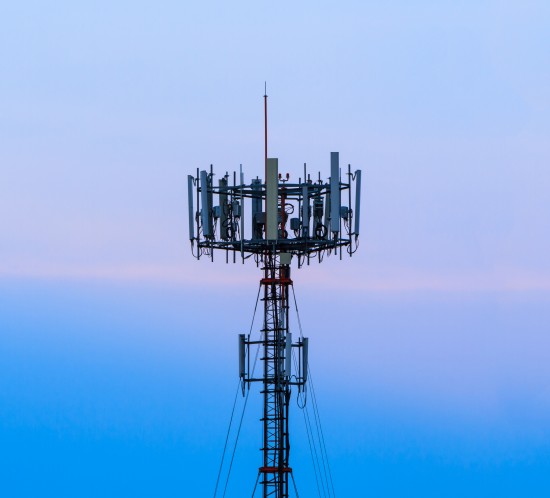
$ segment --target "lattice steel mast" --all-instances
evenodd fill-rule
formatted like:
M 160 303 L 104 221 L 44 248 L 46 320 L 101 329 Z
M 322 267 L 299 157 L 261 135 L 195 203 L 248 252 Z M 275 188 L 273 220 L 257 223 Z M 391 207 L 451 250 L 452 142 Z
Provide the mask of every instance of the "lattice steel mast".
M 232 186 L 227 172 L 215 186 L 213 169 L 200 171 L 188 177 L 189 235 L 194 253 L 197 259 L 207 255 L 213 262 L 215 250 L 226 252 L 226 262 L 253 257 L 257 265 L 262 267 L 263 277 L 260 282 L 263 292 L 264 317 L 261 338 L 254 340 L 244 334 L 239 334 L 239 374 L 244 388 L 254 382 L 261 382 L 263 399 L 263 428 L 262 465 L 259 469 L 264 497 L 285 498 L 289 496 L 290 453 L 289 408 L 292 385 L 305 390 L 308 371 L 308 339 L 301 337 L 294 343 L 289 326 L 289 289 L 292 284 L 290 276 L 291 260 L 295 256 L 299 268 L 316 258 L 321 263 L 323 255 L 338 254 L 341 260 L 344 248 L 351 257 L 358 244 L 361 177 L 360 169 L 352 173 L 348 164 L 348 182 L 341 182 L 338 152 L 331 152 L 331 175 L 328 182 L 323 182 L 319 173 L 317 181 L 312 180 L 304 166 L 304 179 L 292 184 L 278 173 L 278 160 L 267 157 L 267 95 L 264 95 L 265 159 L 265 183 L 258 177 L 246 185 L 241 168 L 238 179 L 234 172 Z M 263 372 L 260 378 L 252 377 L 249 352 L 252 345 L 261 345 Z M 292 350 L 297 352 L 297 371 L 292 371 Z M 250 208 L 250 226 L 245 226 L 245 205 Z M 352 183 L 355 187 L 355 209 L 351 209 L 352 199 Z M 341 198 L 347 191 L 349 204 L 343 207 Z M 295 237 L 289 236 L 289 228 Z
M 288 493 L 289 454 L 290 448 L 289 439 L 288 414 L 291 391 L 289 382 L 286 381 L 289 376 L 289 366 L 290 354 L 286 354 L 287 344 L 291 338 L 288 327 L 288 293 L 291 282 L 289 277 L 290 267 L 282 263 L 276 255 L 270 255 L 265 259 L 264 278 L 260 281 L 263 288 L 264 313 L 263 340 L 263 363 L 264 367 L 263 384 L 264 405 L 263 410 L 263 466 L 259 469 L 263 477 L 264 496 L 287 497 Z

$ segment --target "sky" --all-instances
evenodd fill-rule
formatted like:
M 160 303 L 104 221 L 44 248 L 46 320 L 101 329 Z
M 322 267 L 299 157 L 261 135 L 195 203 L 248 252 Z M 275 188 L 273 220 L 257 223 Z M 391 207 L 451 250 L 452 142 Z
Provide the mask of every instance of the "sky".
M 542 1 L 236 2 L 34 2 L 22 0 L 0 6 L 0 469 L 0 495 L 13 497 L 136 496 L 212 496 L 237 382 L 236 335 L 249 330 L 260 273 L 256 266 L 193 260 L 187 235 L 187 175 L 212 164 L 217 171 L 243 170 L 247 180 L 263 172 L 263 82 L 269 95 L 269 154 L 295 179 L 306 161 L 311 171 L 329 172 L 330 151 L 339 151 L 342 163 L 363 171 L 360 250 L 351 258 L 293 270 L 301 321 L 311 345 L 311 365 L 337 497 L 544 497 L 550 492 L 550 229 L 550 3 Z M 252 392 L 226 496 L 250 494 L 260 462 L 260 393 Z M 300 496 L 318 496 L 301 411 L 293 404 L 292 462 Z

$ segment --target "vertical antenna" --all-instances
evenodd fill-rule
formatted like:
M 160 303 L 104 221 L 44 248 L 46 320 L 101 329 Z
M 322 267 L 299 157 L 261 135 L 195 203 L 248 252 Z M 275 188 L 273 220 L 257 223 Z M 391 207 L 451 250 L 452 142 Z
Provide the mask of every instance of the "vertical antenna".
M 267 163 L 268 153 L 267 146 L 268 142 L 267 135 L 267 97 L 266 82 L 264 82 L 264 149 L 265 153 L 264 162 L 264 182 L 267 177 Z

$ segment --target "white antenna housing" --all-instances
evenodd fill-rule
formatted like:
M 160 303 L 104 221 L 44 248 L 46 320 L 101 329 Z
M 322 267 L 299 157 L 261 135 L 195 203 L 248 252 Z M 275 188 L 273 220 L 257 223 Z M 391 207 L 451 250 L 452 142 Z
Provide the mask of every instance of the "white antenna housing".
M 189 229 L 189 239 L 192 241 L 194 238 L 194 220 L 193 197 L 193 185 L 194 179 L 192 175 L 188 175 L 188 207 Z
M 338 233 L 340 230 L 340 208 L 341 204 L 340 187 L 339 152 L 331 152 L 331 166 L 330 189 L 331 220 L 330 230 L 334 233 Z
M 276 240 L 278 236 L 278 158 L 268 158 L 266 166 L 266 240 Z
M 200 173 L 201 199 L 201 203 L 202 207 L 201 212 L 201 217 L 203 234 L 205 238 L 213 238 L 212 215 L 212 208 L 211 195 L 209 195 L 209 183 L 208 174 L 206 170 L 202 170 Z

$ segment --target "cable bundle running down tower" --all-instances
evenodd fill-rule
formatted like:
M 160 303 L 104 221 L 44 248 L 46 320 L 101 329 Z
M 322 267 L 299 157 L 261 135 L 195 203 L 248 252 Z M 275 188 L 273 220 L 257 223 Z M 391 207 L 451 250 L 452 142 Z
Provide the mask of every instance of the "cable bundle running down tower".
M 302 336 L 294 343 L 289 326 L 289 288 L 293 285 L 290 276 L 291 261 L 294 257 L 299 268 L 315 260 L 322 263 L 324 255 L 353 255 L 358 246 L 360 210 L 361 170 L 352 173 L 349 164 L 343 182 L 338 152 L 330 153 L 330 176 L 327 182 L 322 181 L 320 172 L 313 180 L 304 165 L 304 176 L 295 183 L 289 182 L 288 173 L 284 179 L 278 170 L 278 158 L 267 158 L 267 95 L 264 95 L 265 123 L 265 181 L 258 177 L 245 184 L 242 168 L 231 176 L 227 173 L 215 183 L 213 168 L 196 172 L 196 176 L 188 175 L 189 236 L 195 258 L 207 257 L 213 262 L 215 250 L 225 253 L 226 262 L 254 258 L 256 265 L 262 267 L 263 277 L 260 281 L 264 311 L 262 334 L 260 340 L 252 340 L 249 334 L 239 334 L 239 372 L 243 390 L 253 382 L 261 382 L 263 399 L 263 460 L 259 470 L 264 497 L 285 498 L 289 497 L 289 476 L 292 472 L 289 462 L 289 406 L 292 385 L 302 391 L 308 380 L 308 339 Z M 262 347 L 262 377 L 254 377 L 250 362 L 250 348 L 253 344 Z M 292 365 L 292 351 L 298 352 L 293 372 Z M 352 186 L 355 192 L 352 209 Z

